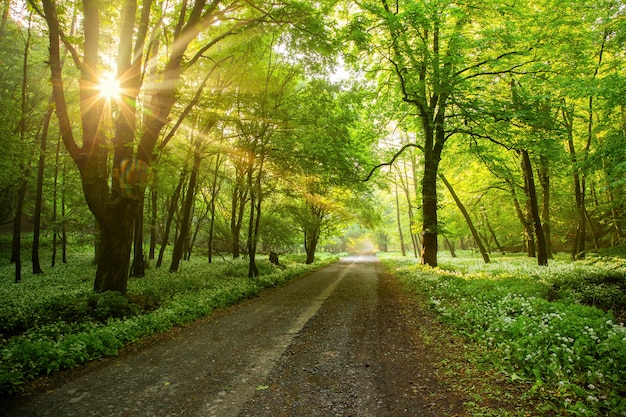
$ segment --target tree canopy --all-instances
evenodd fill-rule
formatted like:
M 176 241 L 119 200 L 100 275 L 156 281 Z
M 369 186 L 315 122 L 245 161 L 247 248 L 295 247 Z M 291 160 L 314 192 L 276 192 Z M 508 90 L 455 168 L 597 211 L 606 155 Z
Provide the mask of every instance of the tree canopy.
M 94 290 L 125 292 L 129 274 L 141 276 L 146 266 L 160 267 L 166 256 L 174 273 L 189 256 L 224 254 L 249 257 L 249 277 L 258 275 L 255 254 L 303 251 L 310 263 L 319 249 L 347 249 L 350 242 L 375 241 L 380 248 L 418 256 L 424 264 L 436 266 L 438 250 L 477 247 L 487 262 L 491 251 L 521 251 L 545 265 L 555 251 L 567 251 L 579 259 L 590 249 L 624 244 L 626 221 L 626 154 L 624 77 L 625 8 L 621 1 L 548 0 L 507 3 L 490 0 L 459 2 L 444 0 L 274 1 L 208 0 L 163 2 L 155 0 L 4 2 L 0 41 L 1 143 L 7 157 L 0 161 L 0 221 L 12 226 L 12 260 L 19 266 L 22 233 L 33 230 L 33 261 L 38 253 L 39 228 L 46 247 L 70 237 L 93 245 L 97 268 Z

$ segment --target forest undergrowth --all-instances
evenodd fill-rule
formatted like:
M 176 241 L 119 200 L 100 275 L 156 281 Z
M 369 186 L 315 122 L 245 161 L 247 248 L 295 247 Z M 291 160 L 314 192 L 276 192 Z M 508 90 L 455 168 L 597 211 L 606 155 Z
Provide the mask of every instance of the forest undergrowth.
M 208 264 L 206 259 L 198 256 L 183 264 L 179 273 L 170 273 L 167 268 L 148 269 L 145 277 L 130 279 L 126 296 L 115 292 L 93 293 L 95 267 L 92 261 L 94 252 L 86 250 L 65 264 L 61 264 L 41 275 L 28 275 L 18 284 L 13 283 L 13 265 L 0 265 L 0 368 L 0 395 L 10 395 L 22 390 L 24 384 L 40 376 L 76 367 L 96 358 L 117 355 L 120 349 L 142 338 L 200 318 L 219 308 L 223 308 L 259 294 L 263 290 L 280 285 L 311 270 L 336 260 L 338 256 L 320 254 L 312 265 L 304 265 L 304 256 L 282 256 L 280 268 L 263 259 L 257 260 L 261 275 L 252 279 L 247 277 L 248 259 L 222 260 Z
M 589 416 L 626 416 L 626 286 L 626 259 L 614 252 L 608 256 L 590 255 L 585 261 L 571 262 L 563 254 L 546 267 L 536 266 L 536 260 L 520 256 L 494 256 L 491 263 L 485 264 L 473 254 L 466 253 L 456 259 L 442 255 L 438 268 L 432 269 L 419 264 L 418 260 L 387 255 L 381 256 L 384 263 L 411 289 L 427 300 L 429 308 L 437 313 L 440 319 L 457 333 L 478 347 L 478 355 L 472 359 L 477 366 L 487 366 L 505 374 L 510 381 L 532 386 L 527 395 L 539 400 L 545 415 Z

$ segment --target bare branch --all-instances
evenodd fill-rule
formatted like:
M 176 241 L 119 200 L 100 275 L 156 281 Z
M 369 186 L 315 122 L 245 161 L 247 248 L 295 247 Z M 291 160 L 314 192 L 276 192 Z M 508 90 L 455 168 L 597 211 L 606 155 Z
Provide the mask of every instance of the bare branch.
M 385 166 L 391 166 L 395 161 L 404 151 L 410 147 L 414 147 L 424 151 L 423 147 L 420 144 L 410 143 L 405 145 L 397 152 L 394 155 L 390 161 L 385 163 L 382 163 L 372 168 L 371 170 L 365 179 L 361 180 L 363 182 L 367 182 L 377 170 Z

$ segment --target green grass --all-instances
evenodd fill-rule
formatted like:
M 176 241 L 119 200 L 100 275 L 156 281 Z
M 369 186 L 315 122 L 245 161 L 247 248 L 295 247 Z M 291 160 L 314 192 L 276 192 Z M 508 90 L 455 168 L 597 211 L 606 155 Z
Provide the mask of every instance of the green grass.
M 563 257 L 551 262 L 549 267 L 538 267 L 535 260 L 520 256 L 494 258 L 492 263 L 486 265 L 473 256 L 451 258 L 442 255 L 438 269 L 426 268 L 410 258 L 383 257 L 384 261 L 410 288 L 426 297 L 430 307 L 459 334 L 482 347 L 484 353 L 481 360 L 489 362 L 513 381 L 532 384 L 531 393 L 546 399 L 546 407 L 564 415 L 587 416 L 626 416 L 626 330 L 623 325 L 624 293 L 626 274 L 624 259 L 617 257 L 592 257 L 582 262 L 570 262 Z
M 256 295 L 265 289 L 280 285 L 313 269 L 336 260 L 337 256 L 320 256 L 313 265 L 304 265 L 298 256 L 281 256 L 282 268 L 276 268 L 265 260 L 257 260 L 261 275 L 253 279 L 247 278 L 247 260 L 218 261 L 210 265 L 201 256 L 183 263 L 179 273 L 169 273 L 167 267 L 148 270 L 146 278 L 130 278 L 127 295 L 112 292 L 97 294 L 92 291 L 95 269 L 91 261 L 93 253 L 85 252 L 54 268 L 46 268 L 45 274 L 34 276 L 24 272 L 21 284 L 13 283 L 13 267 L 6 264 L 0 266 L 0 373 L 0 394 L 5 395 L 20 391 L 25 383 L 40 376 L 75 367 L 95 358 L 115 355 L 125 346 L 142 338 L 200 318 L 209 314 L 215 309 L 225 307 Z

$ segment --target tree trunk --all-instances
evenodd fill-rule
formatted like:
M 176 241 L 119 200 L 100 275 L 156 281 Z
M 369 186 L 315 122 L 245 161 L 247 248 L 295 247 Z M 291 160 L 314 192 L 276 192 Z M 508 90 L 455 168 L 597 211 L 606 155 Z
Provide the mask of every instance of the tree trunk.
M 67 190 L 66 186 L 67 180 L 67 162 L 64 158 L 63 163 L 62 175 L 61 204 L 61 216 L 63 220 L 61 224 L 61 231 L 62 253 L 62 263 L 67 264 L 67 239 L 66 216 L 66 202 Z
M 208 263 L 212 263 L 213 249 L 214 230 L 215 222 L 216 200 L 218 195 L 221 188 L 221 181 L 218 181 L 219 173 L 219 168 L 222 163 L 219 152 L 216 157 L 214 175 L 213 181 L 211 187 L 211 199 L 209 203 L 210 213 L 209 235 L 207 245 L 207 249 Z
M 33 219 L 34 226 L 33 231 L 33 240 L 31 256 L 32 262 L 32 274 L 42 274 L 43 272 L 40 263 L 39 253 L 41 226 L 41 216 L 43 197 L 43 189 L 45 162 L 45 155 L 49 129 L 50 122 L 53 112 L 53 99 L 51 98 L 48 109 L 44 115 L 43 126 L 40 140 L 37 182 L 35 202 L 35 207 Z
M 243 177 L 245 170 L 237 169 L 236 177 L 232 195 L 231 215 L 230 224 L 230 229 L 232 241 L 232 255 L 234 260 L 240 257 L 240 238 L 243 219 L 245 212 L 245 206 L 248 199 L 248 190 L 245 184 L 245 178 Z
M 516 214 L 523 228 L 524 236 L 524 246 L 526 249 L 529 257 L 535 257 L 536 255 L 535 245 L 534 238 L 534 234 L 530 225 L 528 222 L 519 202 L 513 181 L 507 179 L 506 181 L 509 186 L 515 209 Z
M 248 250 L 249 262 L 248 277 L 250 278 L 259 276 L 259 271 L 256 262 L 256 255 L 258 240 L 258 236 L 260 225 L 261 208 L 263 199 L 263 195 L 261 185 L 262 181 L 264 160 L 266 158 L 263 151 L 257 158 L 252 154 L 248 174 L 248 187 L 250 191 L 250 214 L 248 236 Z M 255 161 L 259 162 L 258 172 L 256 178 L 253 183 L 253 174 Z
M 548 160 L 545 156 L 541 156 L 540 159 L 539 178 L 542 190 L 542 200 L 541 219 L 546 242 L 546 248 L 548 259 L 553 259 L 551 239 L 550 200 L 551 195 L 550 190 L 550 177 L 549 173 Z
M 497 238 L 497 236 L 487 217 L 485 215 L 485 221 L 489 231 L 499 252 L 503 255 L 505 254 L 504 248 L 502 247 Z
M 108 208 L 105 215 L 99 222 L 100 234 L 100 242 L 102 254 L 98 259 L 94 288 L 95 292 L 113 291 L 126 292 L 130 265 L 131 251 L 133 241 L 135 212 L 137 205 L 136 200 L 120 198 L 120 202 Z
M 136 214 L 134 235 L 133 250 L 133 261 L 130 275 L 134 277 L 145 277 L 146 261 L 143 251 L 143 233 L 144 211 L 144 198 L 140 198 L 138 202 L 137 214 Z
M 12 253 L 11 262 L 15 263 L 15 283 L 21 282 L 21 271 L 22 267 L 21 260 L 21 229 L 23 214 L 23 210 L 30 168 L 23 164 L 23 177 L 20 181 L 17 196 L 16 213 L 14 222 L 12 248 Z M 25 145 L 26 135 L 26 117 L 28 110 L 28 63 L 31 35 L 31 15 L 29 12 L 29 19 L 26 43 L 24 47 L 23 63 L 22 72 L 20 117 L 19 124 L 19 131 L 20 143 Z M 30 165 L 30 159 L 25 163 Z
M 442 173 L 438 175 L 450 193 L 466 221 L 466 222 L 479 249 L 485 263 L 489 263 L 490 261 L 489 256 L 476 229 L 470 216 L 465 207 L 455 192 L 451 185 Z
M 200 150 L 200 140 L 197 138 L 194 148 L 193 165 L 190 177 L 181 219 L 179 233 L 173 249 L 172 260 L 170 267 L 170 272 L 175 272 L 178 270 L 180 262 L 182 258 L 184 247 L 187 241 L 190 224 L 190 217 L 196 194 L 196 184 L 200 166 L 201 159 Z
M 525 187 L 527 190 L 534 227 L 535 234 L 537 241 L 537 257 L 538 265 L 543 266 L 548 264 L 547 246 L 541 223 L 535 186 L 532 167 L 528 152 L 523 149 L 520 151 L 522 158 L 522 169 L 524 173 Z
M 452 258 L 456 258 L 457 256 L 455 252 L 454 246 L 453 242 L 450 241 L 448 237 L 444 235 L 444 239 L 445 243 L 449 250 Z
M 319 228 L 314 227 L 309 229 L 305 231 L 304 241 L 306 253 L 306 264 L 312 264 L 315 259 L 316 248 L 319 240 L 320 232 Z
M 188 251 L 185 259 L 190 260 L 191 255 L 196 242 L 199 231 L 204 221 L 208 216 L 210 209 L 209 205 L 207 205 L 204 212 L 199 216 L 193 232 L 189 241 Z
M 53 179 L 53 191 L 52 212 L 52 216 L 51 223 L 53 227 L 53 234 L 51 262 L 51 267 L 54 267 L 56 264 L 57 248 L 57 240 L 59 233 L 59 229 L 57 221 L 58 191 L 58 184 L 59 166 L 60 152 L 61 142 L 60 137 L 57 143 L 55 155 L 55 165 Z
M 23 178 L 17 193 L 16 213 L 14 218 L 13 231 L 12 248 L 11 263 L 15 263 L 15 283 L 21 282 L 21 271 L 22 267 L 21 260 L 21 226 L 23 214 L 23 209 L 27 185 L 26 178 Z
M 437 174 L 441 152 L 441 147 L 436 145 L 434 146 L 427 143 L 425 147 L 424 158 L 424 172 L 422 182 L 422 205 L 423 217 L 422 240 L 422 247 L 421 260 L 422 264 L 437 267 L 438 235 L 437 190 Z
M 178 204 L 178 201 L 180 197 L 181 191 L 184 185 L 186 177 L 186 170 L 183 170 L 180 175 L 178 183 L 176 187 L 173 195 L 170 201 L 162 239 L 156 264 L 156 268 L 158 268 L 162 265 L 165 249 L 168 243 L 171 227 Z
M 396 213 L 396 217 L 398 228 L 399 237 L 402 256 L 405 257 L 406 255 L 405 245 L 404 240 L 401 222 L 400 209 L 399 199 L 398 186 L 396 182 L 395 187 L 395 191 Z
M 579 173 L 579 171 L 573 136 L 573 115 L 570 115 L 564 111 L 563 113 L 565 121 L 566 128 L 568 135 L 568 148 L 573 169 L 573 182 L 576 205 L 577 206 L 578 218 L 576 233 L 572 250 L 572 259 L 580 259 L 584 258 L 585 252 L 585 248 L 586 232 L 585 228 L 586 224 L 584 213 L 584 190 Z
M 406 167 L 405 165 L 404 175 L 403 179 L 403 173 L 399 169 L 397 170 L 398 174 L 405 196 L 407 203 L 407 211 L 409 220 L 410 234 L 414 257 L 418 258 L 421 250 L 419 241 L 418 236 L 415 232 L 415 218 L 413 210 L 413 204 L 411 196 L 408 174 L 407 176 L 406 171 Z
M 151 202 L 150 207 L 151 211 L 150 226 L 150 234 L 149 255 L 149 259 L 152 260 L 155 258 L 156 245 L 157 235 L 157 221 L 158 211 L 157 207 L 158 201 L 158 193 L 154 184 L 153 183 L 150 190 Z

